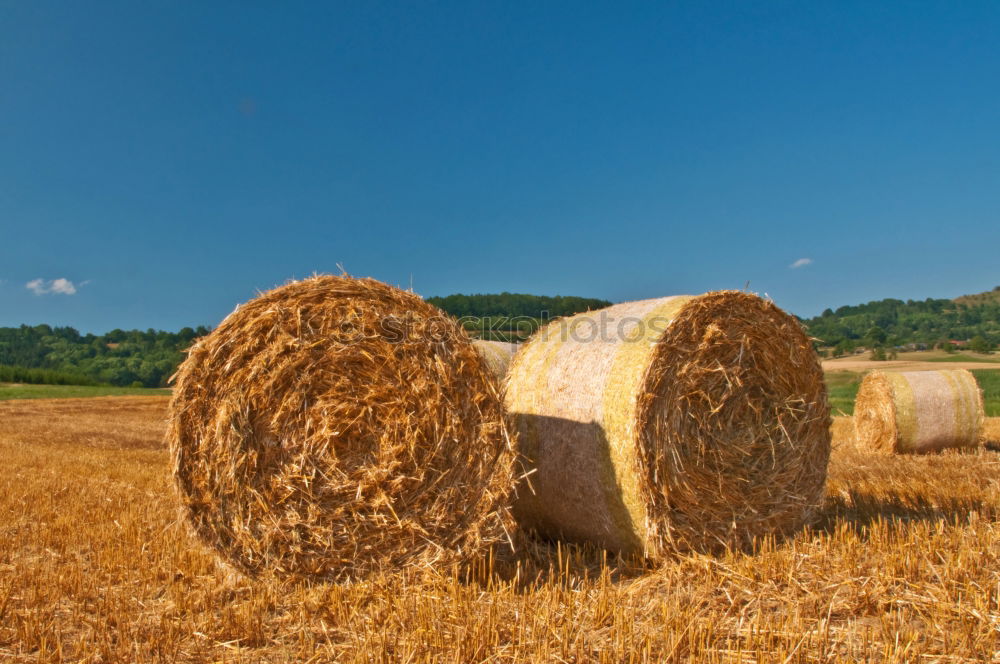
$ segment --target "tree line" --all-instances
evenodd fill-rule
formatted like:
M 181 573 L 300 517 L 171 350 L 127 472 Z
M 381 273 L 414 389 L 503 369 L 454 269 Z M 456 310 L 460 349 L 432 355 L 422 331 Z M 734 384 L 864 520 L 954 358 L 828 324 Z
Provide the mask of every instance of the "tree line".
M 36 383 L 76 381 L 72 384 L 105 384 L 124 386 L 164 387 L 184 357 L 183 351 L 198 337 L 209 332 L 203 325 L 196 328 L 186 327 L 175 333 L 149 329 L 145 331 L 116 329 L 103 335 L 81 334 L 73 327 L 23 326 L 0 328 L 0 381 Z M 23 369 L 32 369 L 35 373 L 25 373 Z
M 444 297 L 431 297 L 426 300 L 460 320 L 466 330 L 477 337 L 503 341 L 524 340 L 548 320 L 606 307 L 612 303 L 605 300 L 572 296 L 542 296 L 504 292 L 497 294 L 455 294 Z
M 951 300 L 930 298 L 923 300 L 910 300 L 886 299 L 853 306 L 844 306 L 834 310 L 828 308 L 816 317 L 802 321 L 811 336 L 817 339 L 820 345 L 833 347 L 836 352 L 849 352 L 860 346 L 891 349 L 909 344 L 923 344 L 929 348 L 936 346 L 951 348 L 950 341 L 968 341 L 972 350 L 985 351 L 1000 346 L 1000 302 L 969 305 Z
M 83 334 L 71 327 L 24 326 L 0 328 L 0 382 L 71 384 L 107 384 L 121 386 L 165 387 L 182 360 L 186 349 L 199 337 L 210 332 L 205 326 L 183 328 L 178 332 L 115 329 L 103 335 Z M 972 350 L 989 350 L 1000 345 L 1000 301 L 968 304 L 945 299 L 908 300 L 886 299 L 859 305 L 828 309 L 817 317 L 801 320 L 818 345 L 833 347 L 836 353 L 848 353 L 860 346 L 887 350 L 913 343 L 950 348 L 949 340 L 969 341 Z M 427 300 L 461 320 L 472 333 L 491 338 L 526 338 L 544 318 L 556 318 L 611 305 L 609 301 L 591 298 L 503 293 L 497 294 L 451 295 Z
M 504 292 L 497 294 L 455 294 L 443 297 L 431 297 L 426 300 L 457 318 L 470 317 L 520 317 L 537 319 L 545 317 L 552 318 L 572 315 L 580 312 L 607 307 L 612 303 L 605 300 L 572 296 L 542 296 Z
M 0 328 L 0 382 L 68 384 L 106 384 L 121 386 L 165 387 L 184 358 L 184 352 L 199 337 L 209 333 L 206 327 L 186 327 L 175 333 L 150 329 L 145 331 L 116 329 L 102 335 L 82 334 L 72 327 L 32 326 Z M 513 294 L 504 292 L 499 294 L 453 295 L 428 300 L 456 318 L 463 318 L 467 329 L 484 336 L 503 338 L 509 326 L 522 338 L 535 329 L 539 319 L 563 316 L 610 305 L 607 301 L 591 298 Z

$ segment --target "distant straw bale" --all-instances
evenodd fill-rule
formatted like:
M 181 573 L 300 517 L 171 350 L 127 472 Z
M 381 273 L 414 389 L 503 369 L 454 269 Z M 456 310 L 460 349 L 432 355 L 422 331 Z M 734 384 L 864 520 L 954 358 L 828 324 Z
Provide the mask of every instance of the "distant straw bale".
M 887 454 L 900 453 L 927 453 L 949 448 L 974 448 L 982 442 L 984 413 L 982 394 L 973 374 L 964 370 L 951 370 L 903 372 L 872 371 L 863 379 L 856 398 L 854 417 L 857 441 L 862 448 Z
M 486 340 L 474 340 L 473 345 L 483 358 L 491 372 L 496 376 L 501 379 L 505 377 L 511 361 L 518 348 L 518 344 L 506 342 Z
M 193 530 L 229 563 L 245 573 L 347 580 L 365 577 L 377 571 L 469 561 L 510 532 L 509 502 L 514 480 L 515 454 L 506 423 L 497 380 L 458 324 L 416 295 L 369 279 L 322 276 L 293 282 L 263 294 L 234 311 L 212 333 L 198 341 L 177 374 L 168 435 L 177 483 Z
M 747 544 L 759 535 L 787 533 L 812 517 L 821 498 L 830 451 L 829 412 L 822 373 L 810 340 L 797 321 L 768 301 L 743 292 L 723 291 L 697 297 L 681 296 L 627 303 L 552 322 L 517 352 L 508 375 L 506 403 L 515 419 L 529 474 L 518 490 L 514 514 L 521 524 L 544 535 L 594 543 L 613 550 L 643 553 L 653 559 L 672 551 L 711 550 Z

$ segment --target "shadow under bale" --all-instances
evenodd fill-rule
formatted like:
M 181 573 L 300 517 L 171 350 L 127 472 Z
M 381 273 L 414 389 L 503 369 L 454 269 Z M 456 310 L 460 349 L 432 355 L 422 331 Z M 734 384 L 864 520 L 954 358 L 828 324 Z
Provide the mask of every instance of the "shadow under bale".
M 849 490 L 840 495 L 830 496 L 825 500 L 813 530 L 832 533 L 839 523 L 848 523 L 851 528 L 860 533 L 876 522 L 882 521 L 899 526 L 915 521 L 934 522 L 944 522 L 951 525 L 969 524 L 972 515 L 989 520 L 996 520 L 998 507 L 979 500 L 957 497 L 934 498 L 918 494 L 890 493 L 881 495 L 858 490 Z

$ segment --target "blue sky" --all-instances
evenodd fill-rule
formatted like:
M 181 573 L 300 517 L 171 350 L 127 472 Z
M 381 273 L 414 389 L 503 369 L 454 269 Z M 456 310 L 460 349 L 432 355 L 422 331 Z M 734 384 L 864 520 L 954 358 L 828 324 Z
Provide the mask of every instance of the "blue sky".
M 345 269 L 434 295 L 503 291 L 590 296 L 621 300 L 749 286 L 800 316 L 883 297 L 950 297 L 1000 286 L 1000 3 L 930 3 L 380 3 L 8 2 L 0 2 L 0 325 L 51 323 L 92 331 L 214 325 L 238 303 L 290 278 Z

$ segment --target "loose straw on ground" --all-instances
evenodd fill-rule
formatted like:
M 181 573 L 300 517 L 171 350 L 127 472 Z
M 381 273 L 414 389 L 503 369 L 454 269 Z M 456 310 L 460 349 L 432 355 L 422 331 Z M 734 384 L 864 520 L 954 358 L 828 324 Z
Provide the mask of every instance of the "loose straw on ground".
M 872 371 L 863 379 L 855 402 L 854 419 L 857 441 L 862 448 L 887 454 L 900 453 L 928 453 L 950 448 L 975 448 L 982 442 L 984 413 L 982 394 L 974 376 L 967 369 L 905 372 Z
M 508 375 L 506 403 L 516 422 L 529 476 L 519 488 L 514 514 L 521 524 L 544 535 L 591 542 L 613 550 L 642 553 L 654 558 L 671 551 L 714 550 L 727 546 L 743 546 L 759 536 L 789 532 L 811 517 L 822 495 L 830 449 L 829 413 L 822 373 L 810 341 L 797 321 L 769 302 L 747 293 L 726 290 L 697 297 L 680 296 L 621 304 L 550 323 L 517 352 Z
M 290 283 L 264 294 L 242 306 L 193 347 L 177 374 L 168 436 L 173 457 L 176 481 L 194 531 L 229 563 L 244 572 L 344 580 L 361 578 L 381 570 L 468 561 L 508 536 L 515 457 L 495 376 L 457 323 L 417 296 L 370 279 L 323 276 Z

